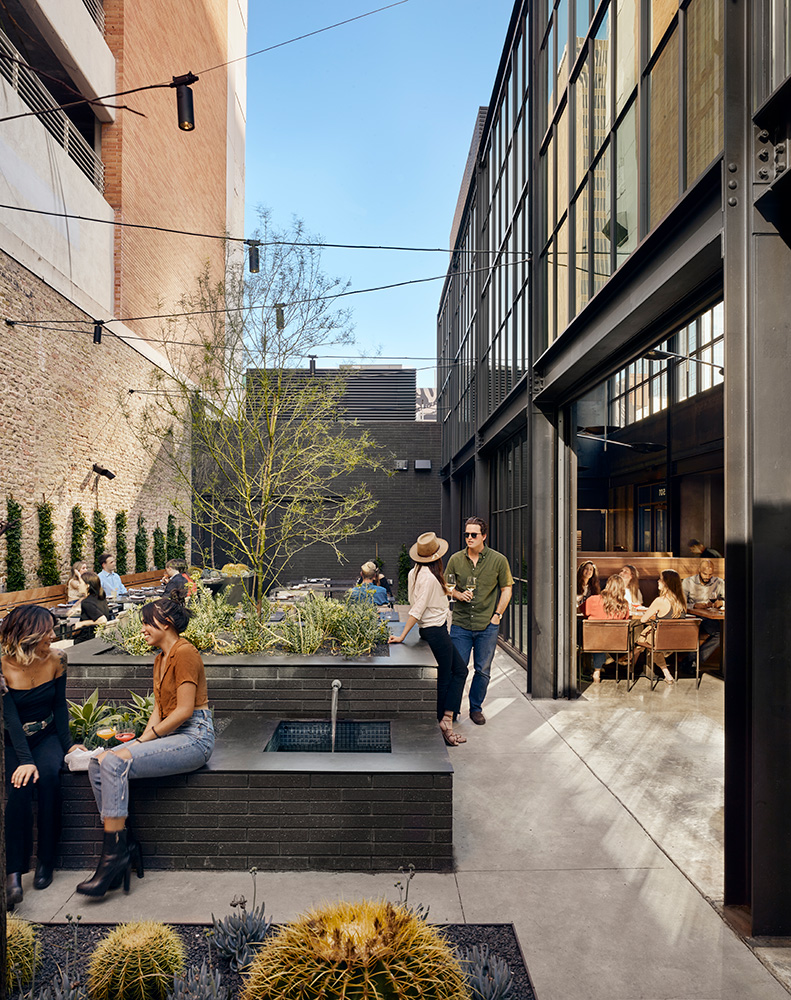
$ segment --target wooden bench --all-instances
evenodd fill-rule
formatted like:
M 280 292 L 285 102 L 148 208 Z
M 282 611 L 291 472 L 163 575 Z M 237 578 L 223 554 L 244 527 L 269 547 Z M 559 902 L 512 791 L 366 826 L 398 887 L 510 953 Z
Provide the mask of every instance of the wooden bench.
M 33 588 L 12 592 L 0 593 L 0 617 L 4 617 L 15 607 L 26 604 L 34 604 L 49 608 L 67 602 L 67 589 L 65 584 L 52 585 L 54 586 Z M 125 574 L 121 577 L 122 581 L 127 588 L 160 583 L 163 571 L 154 570 L 140 573 Z

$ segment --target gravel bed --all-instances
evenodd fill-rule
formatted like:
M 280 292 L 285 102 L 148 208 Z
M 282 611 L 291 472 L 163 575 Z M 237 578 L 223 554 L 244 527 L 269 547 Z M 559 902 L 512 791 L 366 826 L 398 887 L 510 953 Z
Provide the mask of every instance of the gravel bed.
M 42 948 L 41 965 L 36 977 L 34 996 L 48 983 L 59 968 L 79 968 L 83 979 L 88 959 L 98 943 L 112 928 L 108 925 L 78 924 L 76 930 L 76 958 L 74 949 L 75 931 L 73 926 L 61 924 L 38 924 L 37 931 Z M 488 944 L 491 952 L 508 962 L 513 975 L 513 987 L 509 1000 L 536 1000 L 512 924 L 450 924 L 437 925 L 452 944 L 461 947 Z M 189 964 L 199 965 L 210 958 L 205 925 L 174 925 L 184 942 Z M 230 997 L 239 997 L 242 978 L 231 970 L 225 960 L 218 957 L 212 947 L 212 960 L 222 974 L 222 983 L 230 988 Z M 31 996 L 29 984 L 22 993 L 14 992 L 10 993 L 11 999 Z

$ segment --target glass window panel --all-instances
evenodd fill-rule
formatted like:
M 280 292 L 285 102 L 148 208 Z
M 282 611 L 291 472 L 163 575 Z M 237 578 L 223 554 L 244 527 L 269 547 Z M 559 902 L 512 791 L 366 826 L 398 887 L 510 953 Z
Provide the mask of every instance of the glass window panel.
M 593 83 L 593 137 L 594 143 L 592 155 L 596 154 L 606 139 L 610 128 L 610 61 L 611 57 L 610 44 L 610 19 L 608 9 L 596 33 L 593 50 L 594 60 Z
M 617 20 L 616 100 L 616 117 L 628 101 L 636 85 L 639 45 L 637 0 L 617 0 L 616 14 Z
M 611 273 L 610 210 L 611 203 L 610 150 L 608 146 L 593 169 L 593 205 L 594 257 L 593 266 L 594 294 L 605 284 Z
M 568 0 L 561 0 L 558 4 L 556 18 L 557 50 L 557 99 L 559 100 L 568 80 L 569 62 L 568 41 L 569 37 L 568 24 Z
M 550 243 L 546 251 L 541 255 L 539 279 L 547 307 L 547 322 L 546 335 L 539 340 L 538 350 L 539 354 L 555 337 L 555 324 L 554 269 L 552 265 L 554 258 L 554 244 Z
M 723 4 L 718 0 L 693 0 L 688 9 L 686 21 L 687 35 L 687 165 L 686 178 L 688 184 L 694 181 L 702 171 L 719 153 L 723 146 Z
M 569 274 L 569 260 L 568 223 L 566 219 L 557 231 L 557 326 L 558 336 L 568 324 Z
M 569 196 L 568 187 L 568 124 L 569 118 L 567 106 L 559 117 L 557 125 L 557 214 L 559 218 L 567 209 Z
M 724 333 L 724 303 L 721 302 L 712 309 L 713 317 L 714 337 L 722 337 Z
M 555 174 L 554 157 L 554 153 L 555 149 L 553 141 L 550 140 L 546 150 L 544 158 L 546 165 L 546 174 L 547 208 L 546 206 L 547 220 L 546 237 L 548 237 L 555 228 L 556 219 L 554 197 Z
M 575 189 L 579 186 L 588 168 L 590 160 L 589 139 L 589 58 L 586 58 L 574 86 L 575 148 L 575 178 L 574 185 Z
M 581 50 L 583 42 L 589 27 L 590 19 L 589 0 L 576 0 L 575 13 L 575 35 L 576 39 L 575 52 L 575 58 Z
M 634 103 L 624 117 L 617 131 L 616 196 L 616 217 L 613 238 L 616 245 L 616 267 L 636 248 L 639 237 L 639 200 L 637 138 L 636 121 L 636 103 Z
M 650 79 L 649 145 L 650 199 L 650 224 L 652 228 L 666 213 L 678 199 L 678 118 L 679 114 L 678 99 L 678 30 L 669 41 L 653 68 Z
M 590 297 L 589 286 L 589 206 L 588 201 L 589 187 L 587 181 L 575 203 L 575 294 L 576 310 L 580 311 L 587 303 Z
M 546 119 L 547 123 L 551 120 L 555 105 L 555 85 L 554 42 L 554 24 L 550 29 L 547 37 L 545 67 L 547 87 L 547 104 L 548 114 Z
M 677 10 L 679 0 L 650 0 L 651 54 L 655 51 L 664 34 Z
M 710 343 L 712 339 L 712 315 L 711 311 L 707 311 L 700 317 L 700 342 L 702 346 Z

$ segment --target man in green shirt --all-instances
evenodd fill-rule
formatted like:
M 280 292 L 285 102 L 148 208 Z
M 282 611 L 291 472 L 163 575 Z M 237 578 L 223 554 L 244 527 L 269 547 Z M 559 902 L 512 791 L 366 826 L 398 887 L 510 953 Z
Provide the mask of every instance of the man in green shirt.
M 473 652 L 474 674 L 469 693 L 471 721 L 482 726 L 486 721 L 482 708 L 489 682 L 491 666 L 502 616 L 511 599 L 513 586 L 513 577 L 506 557 L 485 545 L 488 529 L 486 522 L 479 517 L 470 517 L 465 524 L 465 536 L 466 550 L 454 553 L 449 560 L 445 572 L 455 574 L 456 584 L 452 594 L 456 601 L 450 635 L 466 666 Z

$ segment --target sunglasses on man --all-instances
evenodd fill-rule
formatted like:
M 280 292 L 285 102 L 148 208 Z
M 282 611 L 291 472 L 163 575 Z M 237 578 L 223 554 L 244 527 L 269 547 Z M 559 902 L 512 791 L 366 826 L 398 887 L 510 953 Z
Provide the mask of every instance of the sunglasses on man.
M 478 532 L 465 532 L 464 534 L 465 538 L 473 538 L 480 537 L 480 533 Z

